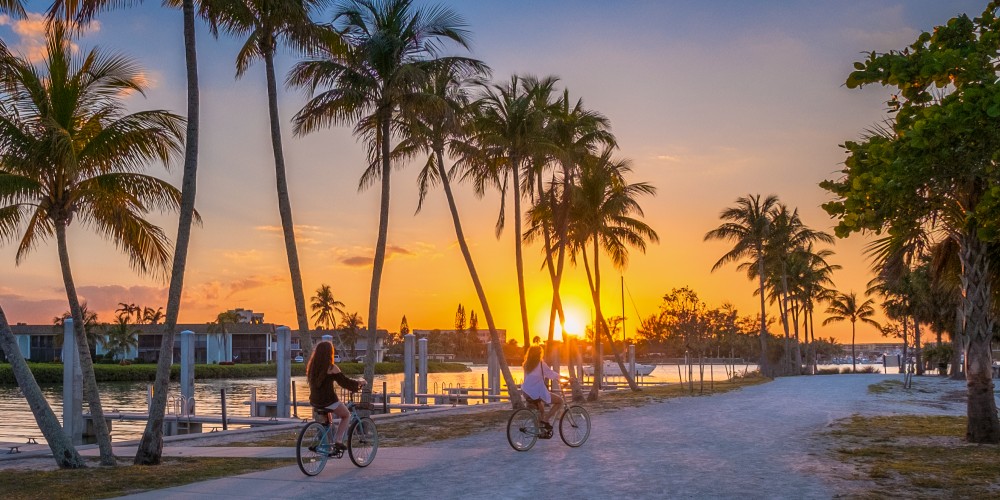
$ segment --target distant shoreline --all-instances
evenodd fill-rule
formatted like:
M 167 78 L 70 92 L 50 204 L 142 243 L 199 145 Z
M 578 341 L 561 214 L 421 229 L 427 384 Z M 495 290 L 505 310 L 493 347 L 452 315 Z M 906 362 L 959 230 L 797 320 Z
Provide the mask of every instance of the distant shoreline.
M 276 377 L 277 364 L 237 364 L 229 365 L 207 364 L 195 364 L 195 379 L 242 379 Z M 139 364 L 123 365 L 98 363 L 93 365 L 97 382 L 151 382 L 155 380 L 157 364 Z M 61 384 L 63 380 L 63 365 L 59 363 L 27 363 L 38 384 Z M 439 362 L 428 362 L 428 372 L 433 373 L 465 372 L 471 369 L 463 363 Z M 17 383 L 10 365 L 4 362 L 0 367 L 0 386 L 16 386 Z M 375 374 L 403 373 L 403 364 L 399 362 L 376 363 Z M 338 363 L 344 373 L 350 376 L 362 375 L 364 370 L 362 363 Z M 292 363 L 292 376 L 303 376 L 305 368 L 305 363 Z M 174 364 L 171 368 L 171 380 L 179 380 L 180 364 Z

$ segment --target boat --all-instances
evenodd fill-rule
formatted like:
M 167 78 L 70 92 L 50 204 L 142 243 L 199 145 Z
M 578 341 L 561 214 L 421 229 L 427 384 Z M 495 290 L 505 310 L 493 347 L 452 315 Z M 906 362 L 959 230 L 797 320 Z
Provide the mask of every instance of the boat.
M 605 360 L 603 363 L 603 374 L 607 376 L 621 376 L 623 375 L 617 362 L 610 360 Z M 636 363 L 635 365 L 636 375 L 641 376 L 648 376 L 655 369 L 656 365 L 652 365 Z M 594 370 L 592 365 L 586 365 L 583 368 L 584 375 L 593 376 Z M 628 363 L 625 364 L 627 370 L 629 367 Z

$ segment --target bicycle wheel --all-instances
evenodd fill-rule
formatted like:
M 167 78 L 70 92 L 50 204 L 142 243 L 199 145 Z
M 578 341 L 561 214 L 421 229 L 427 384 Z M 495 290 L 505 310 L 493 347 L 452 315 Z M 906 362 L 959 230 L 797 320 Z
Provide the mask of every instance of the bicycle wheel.
M 302 472 L 308 476 L 315 476 L 323 470 L 328 459 L 328 454 L 330 450 L 330 446 L 327 435 L 327 428 L 318 422 L 310 422 L 303 428 L 298 437 L 296 445 L 296 456 L 298 465 Z
M 369 417 L 363 417 L 352 424 L 348 431 L 347 449 L 351 460 L 357 467 L 365 467 L 373 461 L 377 452 L 378 446 L 378 434 L 376 426 L 373 420 Z
M 518 409 L 510 416 L 507 427 L 507 438 L 510 445 L 517 451 L 526 451 L 532 448 L 537 441 L 539 425 L 537 415 L 529 409 Z
M 574 405 L 568 407 L 560 419 L 559 426 L 560 435 L 565 444 L 571 447 L 579 447 L 588 439 L 591 429 L 591 421 L 589 413 L 581 406 Z

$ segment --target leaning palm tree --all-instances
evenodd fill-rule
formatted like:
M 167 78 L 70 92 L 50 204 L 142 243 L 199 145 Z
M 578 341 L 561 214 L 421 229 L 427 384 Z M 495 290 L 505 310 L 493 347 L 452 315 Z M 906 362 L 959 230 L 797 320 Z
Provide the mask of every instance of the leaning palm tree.
M 163 423 L 166 410 L 170 370 L 181 298 L 192 224 L 198 219 L 195 209 L 196 187 L 199 145 L 200 99 L 195 29 L 196 10 L 196 0 L 166 0 L 166 4 L 173 8 L 180 8 L 182 12 L 187 101 L 186 127 L 184 145 L 184 160 L 177 234 L 171 267 L 163 335 L 159 352 L 153 395 L 146 427 L 137 449 L 134 461 L 135 465 L 156 465 L 161 462 L 163 442 Z M 50 9 L 50 18 L 83 23 L 90 22 L 100 11 L 134 4 L 112 0 L 55 0 Z
M 823 327 L 834 322 L 850 321 L 852 326 L 852 371 L 856 371 L 856 352 L 855 348 L 856 324 L 859 320 L 880 329 L 879 323 L 870 318 L 875 315 L 874 301 L 866 296 L 864 301 L 859 303 L 856 293 L 852 291 L 848 294 L 839 293 L 832 297 L 826 312 L 829 316 L 822 322 Z
M 761 313 L 760 318 L 759 341 L 761 350 L 760 359 L 760 370 L 764 376 L 773 376 L 768 357 L 768 334 L 766 329 L 765 254 L 765 247 L 770 236 L 771 220 L 778 201 L 776 196 L 770 195 L 762 199 L 760 194 L 737 198 L 735 206 L 723 210 L 719 217 L 725 222 L 705 235 L 704 240 L 720 239 L 735 242 L 734 246 L 711 267 L 713 272 L 728 263 L 747 259 L 757 267 Z
M 311 308 L 313 312 L 312 317 L 315 322 L 317 328 L 321 327 L 330 329 L 337 325 L 338 321 L 336 315 L 340 315 L 342 319 L 347 314 L 344 309 L 345 304 L 334 297 L 331 287 L 323 283 L 316 291 L 316 295 L 311 298 Z
M 633 378 L 629 374 L 616 347 L 601 308 L 601 289 L 600 256 L 602 252 L 607 254 L 616 269 L 621 270 L 628 266 L 629 246 L 644 252 L 648 241 L 654 243 L 659 241 L 657 233 L 640 219 L 644 214 L 637 200 L 642 195 L 655 195 L 655 188 L 646 182 L 628 183 L 625 177 L 631 170 L 630 161 L 612 159 L 612 148 L 607 148 L 601 155 L 584 162 L 581 166 L 578 183 L 570 193 L 569 236 L 573 246 L 582 256 L 587 275 L 595 312 L 595 353 L 600 352 L 600 334 L 604 334 L 624 375 L 633 391 L 639 390 Z M 597 397 L 599 386 L 599 368 L 603 361 L 595 356 L 594 365 L 595 383 L 591 393 L 592 399 Z M 592 250 L 593 264 L 589 266 L 587 254 L 588 245 Z
M 86 396 L 95 425 L 102 463 L 110 465 L 115 463 L 100 401 L 69 258 L 67 228 L 75 219 L 95 229 L 127 253 L 133 268 L 146 275 L 165 271 L 171 253 L 163 230 L 142 218 L 151 210 L 175 210 L 180 205 L 180 192 L 159 178 L 139 173 L 143 166 L 156 159 L 167 165 L 174 154 L 180 153 L 182 118 L 162 110 L 126 114 L 122 96 L 144 90 L 138 66 L 124 56 L 106 55 L 94 49 L 74 59 L 64 25 L 55 21 L 49 26 L 44 75 L 29 60 L 12 56 L 2 60 L 0 104 L 0 240 L 20 239 L 16 256 L 19 263 L 39 243 L 54 235 L 57 242 L 64 283 L 74 321 Z
M 65 433 L 59 421 L 38 385 L 21 352 L 16 339 L 11 330 L 2 307 L 0 307 L 0 347 L 10 365 L 16 381 L 20 390 L 31 409 L 39 429 L 47 442 L 53 457 L 60 468 L 82 468 L 86 465 L 73 444 L 69 435 Z
M 279 212 L 289 268 L 300 341 L 305 357 L 312 351 L 312 346 L 295 235 L 282 142 L 278 106 L 278 93 L 274 62 L 275 52 L 280 41 L 295 48 L 303 48 L 306 44 L 332 32 L 328 30 L 322 30 L 310 20 L 310 12 L 322 4 L 321 0 L 232 0 L 210 2 L 208 12 L 212 32 L 217 35 L 220 27 L 233 36 L 247 38 L 238 53 L 236 61 L 236 78 L 241 78 L 255 60 L 262 59 L 265 67 L 271 138 L 275 169 Z
M 375 346 L 381 280 L 385 260 L 389 213 L 390 176 L 393 164 L 391 156 L 393 127 L 403 104 L 415 94 L 417 85 L 424 79 L 427 65 L 439 55 L 449 41 L 468 49 L 468 33 L 463 20 L 449 8 L 440 6 L 416 7 L 411 0 L 349 0 L 337 4 L 332 24 L 341 38 L 317 46 L 312 57 L 297 64 L 287 78 L 292 86 L 309 88 L 313 96 L 294 118 L 295 134 L 303 135 L 331 125 L 355 124 L 355 133 L 367 142 L 370 164 L 359 182 L 362 188 L 381 182 L 379 226 L 370 287 L 367 340 L 369 346 Z M 366 392 L 371 390 L 374 375 L 375 349 L 367 349 L 365 363 Z M 321 87 L 330 89 L 316 94 Z
M 418 212 L 429 189 L 440 182 L 447 200 L 460 249 L 467 266 L 488 325 L 491 341 L 494 346 L 501 345 L 492 313 L 465 237 L 451 185 L 450 177 L 456 173 L 456 164 L 450 171 L 445 166 L 445 148 L 449 147 L 456 152 L 456 144 L 467 135 L 470 120 L 469 85 L 488 73 L 488 68 L 479 61 L 460 58 L 446 58 L 438 61 L 429 72 L 430 77 L 425 81 L 416 105 L 404 110 L 402 126 L 405 138 L 398 147 L 401 154 L 426 153 L 427 160 L 419 176 L 419 193 Z M 505 357 L 501 355 L 501 349 L 494 349 L 496 357 L 507 387 L 514 387 L 514 381 Z M 520 395 L 515 391 L 510 391 L 512 405 L 516 408 L 521 406 Z

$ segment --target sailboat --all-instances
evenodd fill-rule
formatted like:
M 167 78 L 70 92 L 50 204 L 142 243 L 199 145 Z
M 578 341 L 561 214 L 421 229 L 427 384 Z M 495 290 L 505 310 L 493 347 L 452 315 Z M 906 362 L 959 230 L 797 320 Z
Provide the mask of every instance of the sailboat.
M 615 360 L 603 360 L 602 374 L 606 376 L 623 376 L 620 366 Z M 648 376 L 657 367 L 655 365 L 635 363 L 635 376 Z M 625 335 L 625 325 L 624 276 L 622 275 L 621 279 L 622 301 L 622 338 L 623 344 L 626 340 Z M 583 369 L 584 374 L 590 376 L 594 376 L 594 369 L 593 365 L 585 365 Z M 630 370 L 629 363 L 625 361 L 625 366 L 626 370 Z

